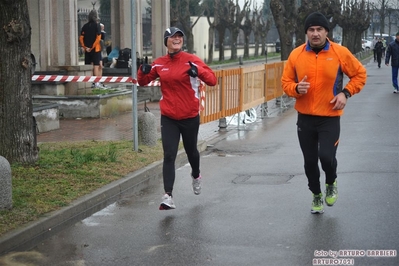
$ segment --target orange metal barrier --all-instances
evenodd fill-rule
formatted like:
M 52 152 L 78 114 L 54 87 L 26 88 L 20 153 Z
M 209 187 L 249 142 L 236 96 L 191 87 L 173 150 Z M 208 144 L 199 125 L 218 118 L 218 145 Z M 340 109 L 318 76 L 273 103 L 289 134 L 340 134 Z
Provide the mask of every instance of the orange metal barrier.
M 284 67 L 285 61 L 249 67 L 242 67 L 234 69 L 220 70 L 216 70 L 215 74 L 218 80 L 217 86 L 209 86 L 205 85 L 205 103 L 204 110 L 200 113 L 201 123 L 211 122 L 227 116 L 231 116 L 235 114 L 257 106 L 275 98 L 280 97 L 284 94 L 281 85 L 281 77 Z

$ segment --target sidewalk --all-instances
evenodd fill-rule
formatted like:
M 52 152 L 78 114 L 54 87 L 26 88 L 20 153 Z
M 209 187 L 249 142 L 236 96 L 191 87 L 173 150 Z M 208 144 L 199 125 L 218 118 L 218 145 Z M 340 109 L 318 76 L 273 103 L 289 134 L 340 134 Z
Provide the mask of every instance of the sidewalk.
M 60 119 L 60 129 L 48 132 L 40 133 L 37 136 L 37 143 L 50 142 L 73 141 L 83 141 L 90 140 L 105 141 L 128 140 L 133 140 L 133 112 L 127 112 L 117 116 L 108 118 L 88 119 Z M 214 121 L 200 125 L 199 134 L 199 141 L 204 141 L 221 135 L 219 132 L 219 121 Z M 138 103 L 138 112 L 144 112 L 146 106 L 155 117 L 158 124 L 158 133 L 160 139 L 160 115 L 159 102 Z
M 37 134 L 37 139 L 38 143 L 43 142 L 79 141 L 90 140 L 102 140 L 106 141 L 115 140 L 133 140 L 133 112 L 126 112 L 126 113 L 113 117 L 108 118 L 90 119 L 60 119 L 60 128 L 57 130 Z M 159 102 L 151 102 L 145 104 L 158 119 L 160 117 Z M 140 103 L 138 106 L 138 111 L 144 112 L 144 103 Z

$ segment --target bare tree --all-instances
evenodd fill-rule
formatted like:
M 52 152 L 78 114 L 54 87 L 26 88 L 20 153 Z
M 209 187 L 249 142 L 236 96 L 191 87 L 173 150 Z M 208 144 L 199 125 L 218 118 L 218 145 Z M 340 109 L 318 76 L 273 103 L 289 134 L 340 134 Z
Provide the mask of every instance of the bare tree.
M 243 30 L 244 36 L 244 53 L 243 57 L 245 58 L 249 58 L 249 40 L 251 32 L 254 27 L 256 18 L 252 13 L 250 8 L 248 7 L 244 10 L 245 14 L 245 18 L 243 24 L 239 27 Z
M 241 9 L 238 3 L 238 0 L 236 0 L 236 4 L 234 6 L 234 11 L 236 12 L 232 12 L 230 22 L 230 26 L 229 28 L 231 36 L 231 60 L 233 60 L 237 59 L 237 46 L 238 36 L 239 34 L 242 21 L 245 15 L 245 10 L 250 3 L 249 1 L 245 1 L 243 9 Z
M 0 66 L 0 154 L 7 159 L 10 163 L 17 162 L 30 164 L 36 162 L 38 158 L 38 153 L 34 131 L 32 95 L 31 90 L 32 61 L 31 56 L 31 29 L 29 17 L 27 0 L 2 0 L 0 3 L 0 21 L 1 25 L 0 44 L 1 63 Z
M 346 46 L 352 53 L 356 53 L 362 50 L 361 44 L 362 33 L 369 28 L 370 22 L 370 11 L 368 2 L 365 0 L 361 0 L 355 1 L 347 0 L 344 4 L 343 11 L 339 16 L 337 20 L 339 26 L 341 26 L 343 30 L 342 45 Z
M 266 37 L 271 27 L 273 20 L 270 8 L 270 0 L 264 0 L 262 8 L 257 12 L 256 13 L 257 8 L 255 6 L 254 9 L 254 15 L 256 15 L 256 20 L 254 29 L 255 41 L 255 56 L 256 56 L 260 55 L 258 53 L 259 45 L 261 45 L 261 53 L 262 55 L 266 54 Z
M 171 13 L 170 11 L 171 19 L 171 26 L 177 26 L 181 27 L 186 37 L 186 48 L 189 53 L 194 53 L 194 37 L 192 31 L 193 28 L 203 14 L 202 6 L 200 4 L 200 0 L 172 0 L 170 5 Z M 197 14 L 199 14 L 192 24 L 191 22 L 191 16 Z
M 397 31 L 397 27 L 396 27 L 394 32 L 393 33 L 392 25 L 396 25 L 396 24 L 399 19 L 399 6 L 397 1 L 396 4 L 396 5 L 389 6 L 387 9 L 388 21 L 388 32 L 389 36 L 395 35 Z
M 340 14 L 341 10 L 341 4 L 339 0 L 330 0 L 332 1 L 326 0 L 303 0 L 301 5 L 298 9 L 298 19 L 297 24 L 302 26 L 298 26 L 295 34 L 296 38 L 296 47 L 304 43 L 306 39 L 305 40 L 306 35 L 304 31 L 304 24 L 307 16 L 311 13 L 317 11 L 323 13 L 329 21 L 329 32 L 328 37 L 333 40 L 333 30 L 337 24 L 336 17 Z
M 225 46 L 224 42 L 226 30 L 229 26 L 228 19 L 227 19 L 230 12 L 230 7 L 228 1 L 224 0 L 215 0 L 213 8 L 214 8 L 214 16 L 213 27 L 217 30 L 218 34 L 218 38 L 219 44 L 218 42 L 219 54 L 219 61 L 224 61 L 224 54 Z M 210 20 L 208 18 L 208 24 Z
M 392 5 L 391 0 L 377 0 L 379 1 L 370 3 L 373 13 L 377 13 L 378 14 L 379 22 L 379 33 L 381 34 L 385 33 L 385 21 L 388 16 L 389 19 L 389 6 Z M 374 28 L 375 30 L 375 26 L 374 24 Z M 374 31 L 373 34 L 374 36 Z
M 295 0 L 270 0 L 270 6 L 274 19 L 280 37 L 281 49 L 281 60 L 286 60 L 293 48 L 293 36 L 297 29 L 297 8 Z
M 255 47 L 254 55 L 255 57 L 259 56 L 259 45 L 261 36 L 258 32 L 258 30 L 261 24 L 262 16 L 261 12 L 256 5 L 254 5 L 253 14 L 254 20 L 253 31 L 254 35 Z
M 216 22 L 219 18 L 217 16 L 214 11 L 214 2 L 209 0 L 208 1 L 204 1 L 202 5 L 204 9 L 204 14 L 206 15 L 209 26 L 208 35 L 209 33 L 208 48 L 208 64 L 213 62 L 214 39 L 215 33 L 215 26 Z M 213 21 L 212 19 L 213 16 Z

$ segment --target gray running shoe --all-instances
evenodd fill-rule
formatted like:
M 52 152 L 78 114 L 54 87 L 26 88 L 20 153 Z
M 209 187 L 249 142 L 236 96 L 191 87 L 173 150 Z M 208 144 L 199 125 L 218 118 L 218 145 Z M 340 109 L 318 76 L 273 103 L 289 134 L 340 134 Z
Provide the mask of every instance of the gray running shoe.
M 162 201 L 159 207 L 159 210 L 166 210 L 175 209 L 176 207 L 173 201 L 172 197 L 167 194 L 166 194 L 162 197 Z
M 201 192 L 201 174 L 199 177 L 195 179 L 192 176 L 192 189 L 195 195 L 199 195 Z

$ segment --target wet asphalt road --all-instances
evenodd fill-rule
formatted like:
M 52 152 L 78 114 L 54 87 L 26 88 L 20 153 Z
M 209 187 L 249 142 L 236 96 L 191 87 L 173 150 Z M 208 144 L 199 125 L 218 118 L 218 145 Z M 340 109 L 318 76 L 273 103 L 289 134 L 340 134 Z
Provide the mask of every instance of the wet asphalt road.
M 371 62 L 366 65 L 369 78 L 366 86 L 362 92 L 350 99 L 341 120 L 341 139 L 338 151 L 338 202 L 332 207 L 325 207 L 325 214 L 313 216 L 310 212 L 311 196 L 303 169 L 303 161 L 296 134 L 296 111 L 291 107 L 282 110 L 281 114 L 259 120 L 255 123 L 229 128 L 225 138 L 217 140 L 200 159 L 203 178 L 203 190 L 201 195 L 195 196 L 191 190 L 190 169 L 188 165 L 178 168 L 174 194 L 177 210 L 159 211 L 158 206 L 163 193 L 161 181 L 138 195 L 129 195 L 88 218 L 46 240 L 24 255 L 33 265 L 228 265 L 326 265 L 327 261 L 335 265 L 399 265 L 399 223 L 398 191 L 399 186 L 399 94 L 392 94 L 390 82 L 390 68 L 385 66 L 378 70 L 376 63 Z M 10 254 L 0 259 L 0 265 L 10 258 Z M 333 260 L 333 252 L 341 252 L 341 256 Z M 375 256 L 375 250 L 388 257 Z

